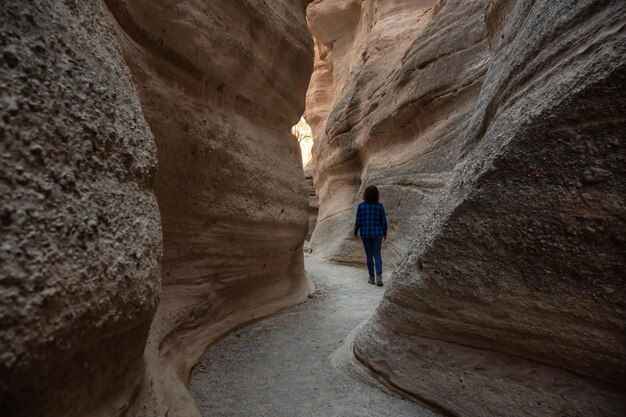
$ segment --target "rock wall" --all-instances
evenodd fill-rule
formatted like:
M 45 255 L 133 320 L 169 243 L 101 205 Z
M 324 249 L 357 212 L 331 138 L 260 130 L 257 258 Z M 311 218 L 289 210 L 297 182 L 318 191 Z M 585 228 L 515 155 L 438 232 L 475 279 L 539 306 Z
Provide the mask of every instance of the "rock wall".
M 14 0 L 0 3 L 0 295 L 0 413 L 4 416 L 111 416 L 125 413 L 143 378 L 143 352 L 158 297 L 160 277 L 161 233 L 157 203 L 151 189 L 158 161 L 153 137 L 145 120 L 115 34 L 114 20 L 100 1 Z
M 317 128 L 314 155 L 316 184 L 320 195 L 320 218 L 312 239 L 313 251 L 339 261 L 354 261 L 362 249 L 348 242 L 357 195 L 370 182 L 378 185 L 390 216 L 392 247 L 387 248 L 386 259 L 399 260 L 383 300 L 373 317 L 359 329 L 348 351 L 382 383 L 407 398 L 428 404 L 447 415 L 504 416 L 620 415 L 626 405 L 624 387 L 626 364 L 624 248 L 626 241 L 624 121 L 626 43 L 624 34 L 626 7 L 622 1 L 549 1 L 533 0 L 405 2 L 379 1 L 352 2 L 321 0 L 309 6 L 308 16 L 313 34 L 329 51 L 333 81 L 327 121 Z
M 303 111 L 307 82 L 312 70 L 313 44 L 305 22 L 305 2 L 225 1 L 188 0 L 174 5 L 167 1 L 106 1 L 123 30 L 125 57 L 133 73 L 145 116 L 155 137 L 159 160 L 155 189 L 162 219 L 164 242 L 162 293 L 146 352 L 148 367 L 147 383 L 131 413 L 138 416 L 167 413 L 177 416 L 198 415 L 186 387 L 191 369 L 212 342 L 235 327 L 305 299 L 312 289 L 303 269 L 303 242 L 307 234 L 308 191 L 303 175 L 298 142 L 289 132 Z
M 0 284 L 0 414 L 10 416 L 189 416 L 198 415 L 186 389 L 190 370 L 211 342 L 239 325 L 306 298 L 311 289 L 303 269 L 302 244 L 307 232 L 308 190 L 303 177 L 298 143 L 288 131 L 302 113 L 307 82 L 312 69 L 313 44 L 305 23 L 305 1 L 186 1 L 182 2 L 37 0 L 33 2 L 13 0 L 1 3 L 0 110 L 1 219 Z
M 389 238 L 383 248 L 386 268 L 390 268 L 411 243 L 427 211 L 426 207 L 436 196 L 454 167 L 461 143 L 457 138 L 472 113 L 489 61 L 489 52 L 483 13 L 485 1 L 448 2 L 442 14 L 443 1 L 352 1 L 324 0 L 311 3 L 307 12 L 311 29 L 319 45 L 315 68 L 307 100 L 307 116 L 315 133 L 314 160 L 316 166 L 315 181 L 320 201 L 318 224 L 311 241 L 314 252 L 331 260 L 352 263 L 363 263 L 362 245 L 351 238 L 356 205 L 365 187 L 370 184 L 378 185 L 390 221 Z M 316 123 L 317 117 L 326 121 Z

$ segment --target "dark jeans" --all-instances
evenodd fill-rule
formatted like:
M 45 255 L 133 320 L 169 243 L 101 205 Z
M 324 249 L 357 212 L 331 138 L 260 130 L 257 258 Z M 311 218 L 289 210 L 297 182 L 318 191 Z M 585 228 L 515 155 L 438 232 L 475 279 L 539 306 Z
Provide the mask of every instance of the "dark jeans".
M 376 266 L 376 274 L 382 274 L 382 260 L 381 253 L 382 241 L 382 237 L 362 237 L 363 244 L 365 249 L 367 264 L 368 269 L 370 277 L 374 277 L 374 262 Z

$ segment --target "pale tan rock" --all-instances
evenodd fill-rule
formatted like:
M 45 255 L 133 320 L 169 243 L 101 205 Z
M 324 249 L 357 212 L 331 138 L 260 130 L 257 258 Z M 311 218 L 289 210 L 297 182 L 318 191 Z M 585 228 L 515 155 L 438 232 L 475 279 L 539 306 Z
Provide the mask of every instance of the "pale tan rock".
M 359 23 L 336 37 L 320 34 L 332 54 L 333 97 L 329 108 L 317 111 L 328 116 L 316 131 L 314 153 L 315 181 L 320 199 L 319 220 L 312 238 L 313 251 L 340 262 L 359 262 L 362 257 L 360 244 L 350 241 L 355 204 L 364 185 L 377 184 L 388 212 L 392 245 L 385 251 L 385 261 L 398 261 L 383 300 L 372 319 L 361 328 L 345 350 L 384 385 L 407 398 L 427 404 L 450 415 L 477 416 L 620 416 L 625 408 L 626 362 L 624 254 L 626 184 L 622 168 L 626 160 L 623 143 L 626 44 L 623 35 L 626 6 L 620 1 L 458 1 L 434 2 L 361 1 Z M 336 27 L 335 17 L 346 2 L 319 1 L 307 9 L 314 36 L 318 27 Z
M 314 51 L 315 51 L 314 62 L 314 70 L 311 76 L 309 87 L 306 94 L 306 107 L 304 117 L 314 134 L 321 135 L 321 129 L 328 115 L 332 101 L 332 90 L 333 86 L 332 71 L 332 54 L 331 49 L 315 40 Z
M 321 43 L 325 45 L 329 45 L 341 38 L 346 36 L 350 36 L 359 23 L 361 18 L 361 0 L 319 0 L 313 1 L 308 10 L 308 21 L 311 31 L 315 34 L 315 38 Z M 324 16 L 320 20 L 319 16 Z
M 155 136 L 159 157 L 159 169 L 154 185 L 163 223 L 164 245 L 162 294 L 146 351 L 148 370 L 145 387 L 129 415 L 151 415 L 192 416 L 198 413 L 187 390 L 190 371 L 211 343 L 235 327 L 305 299 L 312 289 L 303 269 L 303 246 L 308 224 L 308 191 L 303 175 L 298 142 L 289 131 L 303 113 L 305 92 L 313 61 L 313 43 L 306 26 L 304 4 L 300 2 L 190 1 L 179 2 L 134 0 L 125 2 L 110 0 L 109 5 L 128 39 L 125 43 L 126 59 L 134 75 L 145 116 Z
M 356 205 L 364 188 L 371 183 L 379 187 L 390 223 L 389 240 L 384 246 L 385 267 L 391 269 L 398 257 L 413 240 L 427 203 L 435 197 L 455 164 L 461 141 L 452 140 L 463 128 L 473 109 L 489 59 L 483 12 L 486 3 L 478 1 L 467 4 L 448 3 L 446 14 L 438 14 L 442 3 L 435 1 L 362 1 L 359 22 L 350 33 L 345 34 L 326 47 L 332 60 L 322 65 L 317 61 L 309 90 L 307 120 L 315 120 L 315 115 L 326 121 L 312 126 L 315 135 L 314 156 L 316 170 L 314 178 L 320 200 L 319 219 L 311 241 L 314 252 L 329 259 L 350 263 L 364 263 L 362 244 L 352 239 L 352 228 Z M 335 19 L 335 15 L 327 16 L 323 11 L 340 7 L 322 6 L 326 3 L 343 3 L 335 0 L 324 0 L 310 5 L 307 14 L 313 33 L 317 37 L 316 27 L 324 26 L 324 19 Z M 314 92 L 327 90 L 329 79 L 333 79 L 332 100 L 315 100 Z M 328 102 L 327 108 L 317 103 Z M 330 67 L 333 75 L 325 75 Z

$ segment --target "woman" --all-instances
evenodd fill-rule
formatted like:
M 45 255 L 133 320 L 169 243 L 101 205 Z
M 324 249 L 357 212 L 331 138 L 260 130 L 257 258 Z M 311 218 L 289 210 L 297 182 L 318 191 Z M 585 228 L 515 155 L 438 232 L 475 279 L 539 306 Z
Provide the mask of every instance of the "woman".
M 369 283 L 382 286 L 382 261 L 381 252 L 382 242 L 386 240 L 387 230 L 387 224 L 386 217 L 383 205 L 379 201 L 379 192 L 376 186 L 370 185 L 365 190 L 363 194 L 363 201 L 358 205 L 354 230 L 354 236 L 357 240 L 359 232 L 364 246 L 369 274 Z

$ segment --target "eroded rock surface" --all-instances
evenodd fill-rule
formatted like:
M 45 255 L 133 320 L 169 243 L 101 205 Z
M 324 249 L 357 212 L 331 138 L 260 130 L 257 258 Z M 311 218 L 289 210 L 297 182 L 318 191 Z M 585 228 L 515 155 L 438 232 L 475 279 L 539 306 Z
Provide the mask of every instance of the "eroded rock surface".
M 307 100 L 307 116 L 315 135 L 314 158 L 316 166 L 315 181 L 320 200 L 319 220 L 311 242 L 314 252 L 328 259 L 347 263 L 363 262 L 362 245 L 351 238 L 355 207 L 364 188 L 371 183 L 378 185 L 390 222 L 390 239 L 384 246 L 386 265 L 391 267 L 400 254 L 410 245 L 430 203 L 435 197 L 454 167 L 461 143 L 456 139 L 471 115 L 487 68 L 489 53 L 483 13 L 485 2 L 448 2 L 442 14 L 443 3 L 436 1 L 374 1 L 356 2 L 325 0 L 312 3 L 307 12 L 312 31 L 318 43 L 315 68 Z M 325 119 L 325 123 L 316 121 L 316 117 Z
M 146 353 L 148 368 L 147 382 L 132 413 L 138 415 L 165 412 L 177 416 L 191 416 L 197 413 L 186 387 L 191 369 L 212 342 L 236 326 L 305 299 L 311 288 L 304 274 L 302 245 L 307 232 L 308 190 L 303 176 L 298 143 L 289 131 L 303 112 L 305 92 L 313 61 L 313 43 L 305 21 L 305 2 L 281 1 L 184 1 L 174 5 L 167 1 L 125 1 L 107 0 L 108 4 L 124 31 L 126 59 L 132 70 L 146 118 L 156 139 L 159 161 L 155 187 L 163 224 L 164 244 L 162 294 Z
M 161 234 L 157 204 L 151 189 L 157 163 L 155 144 L 136 96 L 130 73 L 123 60 L 115 34 L 115 25 L 105 5 L 98 1 L 11 1 L 0 3 L 0 205 L 0 413 L 4 416 L 113 416 L 125 412 L 143 377 L 143 350 L 157 302 L 160 276 Z
M 211 342 L 238 325 L 306 298 L 311 288 L 304 274 L 302 245 L 307 229 L 308 190 L 303 177 L 298 144 L 288 130 L 302 115 L 306 86 L 312 69 L 313 43 L 305 23 L 305 1 L 119 1 L 115 0 L 7 2 L 1 4 L 0 110 L 1 220 L 0 331 L 0 414 L 11 416 L 197 416 L 186 387 L 190 370 Z
M 357 359 L 394 391 L 453 415 L 553 416 L 570 415 L 620 415 L 626 404 L 623 394 L 626 368 L 624 252 L 626 240 L 624 113 L 626 39 L 625 35 L 626 7 L 621 1 L 369 1 L 362 2 L 318 0 L 309 7 L 308 16 L 314 36 L 329 50 L 323 69 L 332 68 L 332 97 L 328 105 L 326 122 L 317 124 L 314 154 L 316 184 L 320 197 L 320 215 L 312 240 L 314 254 L 350 263 L 361 257 L 360 245 L 349 242 L 355 203 L 364 185 L 378 184 L 390 218 L 392 246 L 387 248 L 386 258 L 399 260 L 384 298 L 373 318 L 358 332 L 352 349 Z

